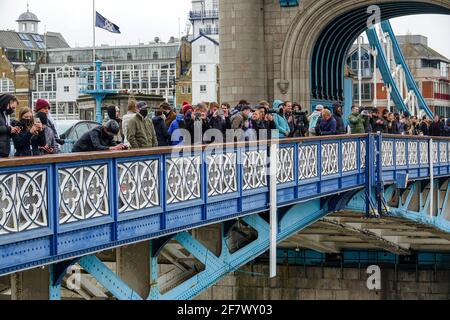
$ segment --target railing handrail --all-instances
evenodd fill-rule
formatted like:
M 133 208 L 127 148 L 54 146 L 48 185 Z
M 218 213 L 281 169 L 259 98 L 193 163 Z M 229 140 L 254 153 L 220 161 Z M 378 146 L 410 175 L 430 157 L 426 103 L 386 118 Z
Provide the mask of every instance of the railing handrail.
M 173 153 L 178 154 L 184 152 L 200 152 L 204 150 L 221 149 L 228 149 L 244 147 L 249 147 L 269 145 L 273 143 L 285 144 L 346 139 L 350 139 L 367 137 L 367 134 L 357 134 L 347 135 L 318 136 L 312 137 L 284 138 L 286 139 L 270 140 L 246 141 L 232 143 L 192 145 L 160 147 L 119 151 L 101 151 L 50 155 L 35 157 L 15 157 L 0 159 L 0 168 L 7 167 L 11 167 L 46 164 L 109 159 L 136 157 L 154 155 L 169 154 Z M 450 141 L 450 137 L 418 136 L 387 134 L 381 136 L 386 139 L 400 139 L 419 140 Z

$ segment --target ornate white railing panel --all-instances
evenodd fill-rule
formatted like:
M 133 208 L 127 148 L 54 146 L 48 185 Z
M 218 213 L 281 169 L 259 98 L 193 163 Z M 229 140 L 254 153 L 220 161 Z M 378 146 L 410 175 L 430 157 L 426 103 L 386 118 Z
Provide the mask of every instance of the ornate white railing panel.
M 408 144 L 408 161 L 409 165 L 417 165 L 419 164 L 418 151 L 418 143 L 414 141 L 409 141 Z
M 200 199 L 201 195 L 201 173 L 200 169 L 201 165 L 201 157 L 197 154 L 196 156 L 172 158 L 166 160 L 167 181 L 166 188 L 167 204 L 173 204 L 190 200 Z
M 366 141 L 360 141 L 360 164 L 361 168 L 365 168 L 366 166 Z
M 145 161 L 141 161 L 118 163 L 119 187 L 119 201 L 118 203 L 119 213 L 122 213 L 159 206 L 160 202 L 159 191 L 160 193 L 159 182 L 159 160 L 149 160 Z
M 343 172 L 347 172 L 356 170 L 357 168 L 357 143 L 356 141 L 353 141 L 349 142 L 343 142 L 342 145 L 342 168 Z
M 48 226 L 47 213 L 48 209 L 47 198 L 47 172 L 44 170 L 24 172 L 0 174 L 0 235 L 20 232 Z
M 399 166 L 405 166 L 406 164 L 406 142 L 404 141 L 397 141 L 395 142 L 396 158 L 396 165 Z
M 267 159 L 267 150 L 259 150 L 257 151 L 252 151 L 244 152 L 242 156 L 243 166 L 243 190 L 249 190 L 267 186 L 267 177 L 266 175 L 267 167 L 266 163 Z
M 321 145 L 321 154 L 322 160 L 321 158 L 322 166 L 322 176 L 332 175 L 335 174 L 339 173 L 339 158 L 338 154 L 339 148 L 339 144 L 337 143 L 326 143 Z
M 277 183 L 286 183 L 294 181 L 294 147 L 283 147 L 279 149 L 278 154 L 277 178 Z
M 66 168 L 61 168 L 58 170 L 59 182 L 59 191 L 60 199 L 59 203 L 60 213 L 59 219 L 61 224 L 69 223 L 109 215 L 108 194 L 108 167 L 105 163 L 104 165 L 95 165 L 82 167 Z
M 439 144 L 440 154 L 440 163 L 447 163 L 448 161 L 448 149 L 447 151 L 448 143 L 446 142 L 442 142 Z
M 226 154 L 209 155 L 207 156 L 208 174 L 208 197 L 232 193 L 237 191 L 237 158 L 235 153 L 224 153 Z
M 428 142 L 422 141 L 420 143 L 420 163 L 421 165 L 430 163 L 429 162 L 429 146 Z
M 433 163 L 438 163 L 439 159 L 438 154 L 438 144 L 437 142 L 433 142 L 432 145 L 432 155 Z
M 299 149 L 299 179 L 309 179 L 318 177 L 318 145 L 307 145 L 305 146 L 300 146 Z
M 382 166 L 385 167 L 393 166 L 394 164 L 394 160 L 393 153 L 394 155 L 393 145 L 393 141 L 383 141 L 382 146 Z

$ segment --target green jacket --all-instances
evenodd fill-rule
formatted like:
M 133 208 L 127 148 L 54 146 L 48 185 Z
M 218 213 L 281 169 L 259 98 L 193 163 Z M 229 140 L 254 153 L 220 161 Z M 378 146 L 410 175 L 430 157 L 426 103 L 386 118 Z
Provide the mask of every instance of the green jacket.
M 156 134 L 152 121 L 147 118 L 144 119 L 139 113 L 130 119 L 128 123 L 127 134 L 127 139 L 131 146 L 131 148 L 140 148 L 157 147 L 158 145 Z
M 360 134 L 365 132 L 364 122 L 365 122 L 363 117 L 358 113 L 353 113 L 349 115 L 349 124 L 351 129 L 351 133 L 354 134 Z

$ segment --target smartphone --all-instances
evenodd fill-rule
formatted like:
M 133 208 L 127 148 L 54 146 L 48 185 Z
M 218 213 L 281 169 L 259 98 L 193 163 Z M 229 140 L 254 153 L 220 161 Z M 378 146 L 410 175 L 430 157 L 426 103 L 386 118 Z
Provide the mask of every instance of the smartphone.
M 39 118 L 35 118 L 34 120 L 34 124 L 38 124 L 42 125 L 42 123 L 40 119 Z

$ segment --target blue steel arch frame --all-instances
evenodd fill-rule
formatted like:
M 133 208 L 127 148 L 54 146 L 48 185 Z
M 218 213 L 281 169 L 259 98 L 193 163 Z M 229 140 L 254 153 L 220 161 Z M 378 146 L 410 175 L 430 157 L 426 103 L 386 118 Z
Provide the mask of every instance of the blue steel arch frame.
M 371 15 L 366 12 L 368 6 L 364 6 L 352 10 L 343 14 L 335 19 L 324 28 L 318 37 L 311 58 L 311 93 L 313 99 L 336 100 L 343 100 L 343 91 L 344 71 L 346 55 L 356 38 L 367 29 L 367 20 Z M 412 2 L 401 1 L 394 3 L 380 3 L 374 2 L 374 5 L 379 5 L 381 12 L 381 20 L 387 20 L 391 18 L 415 14 L 450 14 L 450 8 L 419 2 Z

